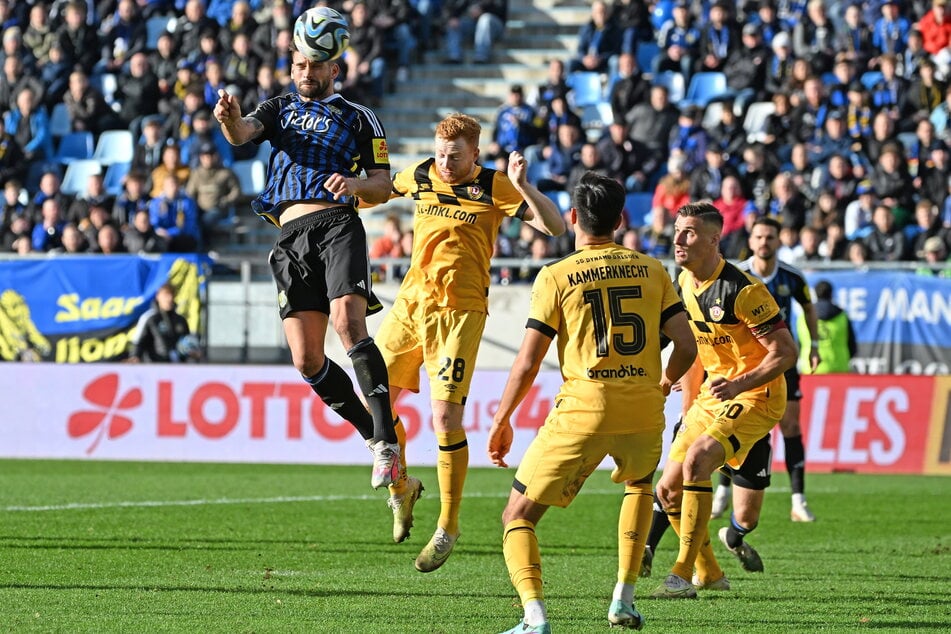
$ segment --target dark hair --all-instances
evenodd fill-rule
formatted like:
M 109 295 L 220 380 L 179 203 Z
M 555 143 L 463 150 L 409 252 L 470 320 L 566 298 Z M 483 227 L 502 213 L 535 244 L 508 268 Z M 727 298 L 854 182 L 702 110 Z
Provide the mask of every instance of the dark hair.
M 815 291 L 817 299 L 826 300 L 832 300 L 832 284 L 825 280 L 821 280 L 815 284 Z
M 709 200 L 687 203 L 679 208 L 677 215 L 681 217 L 696 217 L 705 223 L 715 226 L 718 231 L 722 231 L 723 225 L 723 218 L 720 212 Z
M 776 232 L 778 236 L 782 229 L 782 224 L 774 218 L 766 216 L 759 216 L 753 223 L 752 227 L 755 227 L 759 225 L 764 225 L 773 228 Z
M 622 185 L 615 180 L 588 170 L 581 178 L 572 195 L 573 205 L 577 211 L 579 225 L 582 230 L 591 235 L 601 237 L 611 236 L 623 210 L 625 202 L 625 191 Z

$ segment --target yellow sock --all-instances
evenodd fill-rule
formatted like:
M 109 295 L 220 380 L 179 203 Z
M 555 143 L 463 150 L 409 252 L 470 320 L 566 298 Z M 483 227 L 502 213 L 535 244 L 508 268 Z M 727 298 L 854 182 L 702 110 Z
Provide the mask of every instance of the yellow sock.
M 692 576 L 698 553 L 703 543 L 709 539 L 707 530 L 712 504 L 712 480 L 698 482 L 684 481 L 684 487 L 680 523 L 680 547 L 677 560 L 672 568 L 671 572 L 689 581 Z
M 718 562 L 711 545 L 711 540 L 707 531 L 707 537 L 704 541 L 698 553 L 695 565 L 698 577 L 702 584 L 716 581 L 723 577 L 724 573 Z
M 527 520 L 519 519 L 510 522 L 505 526 L 503 536 L 503 554 L 512 584 L 518 593 L 523 606 L 530 600 L 543 600 L 540 553 L 538 543 L 533 524 Z
M 653 496 L 650 482 L 625 487 L 624 497 L 622 501 L 618 524 L 618 582 L 632 585 L 636 583 L 639 573 L 641 561 L 651 523 L 652 515 Z
M 400 475 L 397 481 L 388 487 L 390 494 L 397 495 L 402 495 L 406 492 L 407 478 L 406 443 L 407 441 L 406 432 L 401 420 L 397 417 L 394 422 L 394 428 L 400 449 L 400 458 L 401 470 Z
M 469 454 L 465 430 L 459 430 L 444 433 L 436 432 L 438 447 L 437 475 L 440 488 L 440 495 L 441 507 L 438 525 L 451 535 L 459 535 L 459 512 L 461 503 L 463 488 L 467 473 Z

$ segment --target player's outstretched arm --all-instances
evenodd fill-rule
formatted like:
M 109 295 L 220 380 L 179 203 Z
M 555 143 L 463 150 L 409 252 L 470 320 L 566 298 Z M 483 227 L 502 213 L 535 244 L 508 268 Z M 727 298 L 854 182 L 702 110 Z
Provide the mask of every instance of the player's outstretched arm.
M 557 236 L 562 234 L 566 229 L 564 221 L 559 210 L 552 200 L 527 181 L 527 162 L 521 153 L 514 151 L 509 155 L 508 170 L 508 177 L 527 203 L 529 208 L 523 217 L 526 222 L 548 236 Z
M 520 349 L 508 378 L 494 418 L 493 424 L 489 432 L 488 455 L 493 464 L 503 467 L 508 467 L 503 458 L 510 452 L 513 436 L 510 419 L 515 409 L 524 398 L 537 375 L 552 340 L 550 337 L 533 328 L 528 328 Z
M 229 143 L 236 146 L 241 145 L 257 137 L 263 130 L 263 124 L 254 117 L 242 117 L 240 105 L 234 96 L 221 89 L 219 93 L 219 99 L 213 111 L 215 118 L 219 122 L 223 135 Z
M 680 312 L 667 320 L 662 328 L 663 334 L 669 338 L 674 346 L 665 369 L 661 384 L 665 397 L 669 394 L 673 384 L 680 380 L 683 375 L 691 368 L 697 356 L 697 346 L 685 312 Z

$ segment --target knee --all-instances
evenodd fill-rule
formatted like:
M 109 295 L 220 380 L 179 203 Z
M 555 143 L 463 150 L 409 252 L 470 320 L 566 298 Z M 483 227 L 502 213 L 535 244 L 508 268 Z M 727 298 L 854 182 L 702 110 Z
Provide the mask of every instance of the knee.
M 507 506 L 503 511 L 501 516 L 502 528 L 504 529 L 511 522 L 523 518 L 517 509 Z
M 293 362 L 296 369 L 305 377 L 311 377 L 319 372 L 324 366 L 326 359 L 325 355 L 321 352 L 315 351 L 305 351 L 295 355 L 294 356 Z

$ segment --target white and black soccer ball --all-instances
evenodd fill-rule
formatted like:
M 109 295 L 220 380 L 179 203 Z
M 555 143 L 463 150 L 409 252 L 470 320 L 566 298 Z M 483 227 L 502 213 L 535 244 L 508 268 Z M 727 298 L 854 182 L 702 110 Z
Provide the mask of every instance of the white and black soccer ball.
M 315 7 L 307 10 L 299 16 L 295 23 L 293 35 L 293 39 L 295 46 L 304 56 L 313 61 L 322 62 L 337 59 L 345 52 L 349 44 L 350 36 L 348 23 L 345 17 L 336 10 L 326 7 Z

